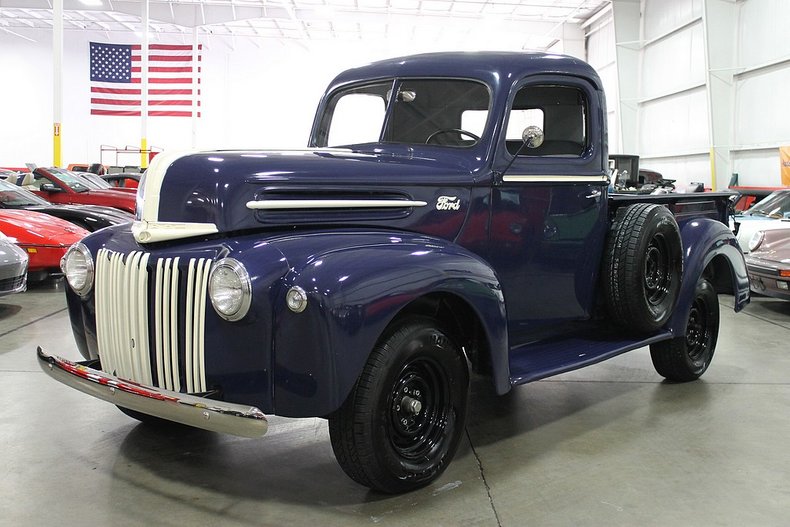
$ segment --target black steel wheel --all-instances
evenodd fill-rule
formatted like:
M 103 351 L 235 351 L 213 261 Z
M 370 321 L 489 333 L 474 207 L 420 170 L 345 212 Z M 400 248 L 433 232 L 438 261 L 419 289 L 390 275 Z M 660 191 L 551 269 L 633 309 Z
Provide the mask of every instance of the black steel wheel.
M 602 278 L 608 312 L 614 323 L 626 329 L 650 333 L 662 327 L 669 319 L 673 311 L 680 288 L 682 272 L 682 244 L 677 224 L 671 212 L 664 205 L 637 203 L 618 210 L 608 238 L 602 271 Z
M 712 284 L 702 277 L 696 285 L 694 299 L 690 309 L 685 336 L 652 344 L 650 348 L 652 361 L 657 372 L 669 380 L 677 382 L 687 382 L 697 379 L 706 371 L 712 360 L 716 345 L 719 326 L 719 308 L 718 297 Z
M 356 385 L 341 408 L 329 418 L 329 427 L 333 449 L 340 466 L 354 480 L 375 490 L 387 493 L 401 493 L 425 486 L 440 476 L 454 455 L 464 431 L 469 385 L 469 375 L 465 357 L 444 331 L 429 318 L 415 317 L 403 321 L 385 335 L 373 351 Z
M 651 306 L 660 306 L 666 299 L 673 284 L 671 253 L 667 237 L 660 233 L 656 233 L 649 243 L 645 254 L 643 275 L 644 281 L 644 290 L 647 303 Z

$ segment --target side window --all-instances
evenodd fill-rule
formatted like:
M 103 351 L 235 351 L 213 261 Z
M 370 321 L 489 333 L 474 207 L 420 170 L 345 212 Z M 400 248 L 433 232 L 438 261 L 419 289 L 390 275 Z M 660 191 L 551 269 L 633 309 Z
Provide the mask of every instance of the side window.
M 528 85 L 518 91 L 509 114 L 506 137 L 506 142 L 509 153 L 521 156 L 540 156 L 581 157 L 587 148 L 588 135 L 587 131 L 588 113 L 588 104 L 583 92 L 576 87 L 547 85 Z M 539 126 L 544 132 L 544 141 L 539 147 L 531 149 L 524 148 L 519 151 L 522 145 L 522 132 L 527 126 Z

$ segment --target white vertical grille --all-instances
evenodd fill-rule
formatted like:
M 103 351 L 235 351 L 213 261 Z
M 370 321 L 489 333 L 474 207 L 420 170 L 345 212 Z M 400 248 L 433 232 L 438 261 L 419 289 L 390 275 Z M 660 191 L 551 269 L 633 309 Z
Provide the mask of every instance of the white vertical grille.
M 97 337 L 103 370 L 134 381 L 175 391 L 181 391 L 181 372 L 185 376 L 187 393 L 206 392 L 204 342 L 208 275 L 212 260 L 204 258 L 188 260 L 185 284 L 180 286 L 179 258 L 157 259 L 150 272 L 154 287 L 149 287 L 149 253 L 134 251 L 125 256 L 102 248 L 97 254 L 95 292 Z M 153 308 L 153 341 L 156 373 L 155 381 L 152 374 L 151 353 L 149 346 L 149 314 Z M 184 366 L 181 365 L 180 341 L 184 347 Z

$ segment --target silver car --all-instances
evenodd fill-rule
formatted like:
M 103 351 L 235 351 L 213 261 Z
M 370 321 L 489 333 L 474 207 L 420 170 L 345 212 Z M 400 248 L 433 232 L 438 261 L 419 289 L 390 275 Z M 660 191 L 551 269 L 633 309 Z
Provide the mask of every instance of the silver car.
M 27 280 L 28 257 L 26 252 L 21 249 L 16 245 L 6 236 L 0 233 L 0 296 L 13 293 L 21 292 L 26 290 Z

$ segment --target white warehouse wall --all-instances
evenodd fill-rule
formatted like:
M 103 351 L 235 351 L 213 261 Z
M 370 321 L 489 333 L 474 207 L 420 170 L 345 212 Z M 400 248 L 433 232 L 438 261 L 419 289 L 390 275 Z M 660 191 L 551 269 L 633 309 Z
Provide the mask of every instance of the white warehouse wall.
M 620 77 L 634 75 L 638 84 L 638 96 L 621 102 L 621 107 L 634 107 L 637 123 L 637 138 L 633 152 L 642 156 L 641 166 L 662 172 L 667 178 L 677 179 L 681 185 L 699 181 L 719 189 L 727 184 L 730 175 L 719 173 L 716 183 L 712 177 L 711 148 L 728 151 L 730 172 L 738 173 L 740 185 L 776 186 L 781 184 L 778 146 L 790 145 L 790 105 L 787 95 L 790 84 L 790 42 L 786 26 L 790 16 L 790 3 L 786 0 L 741 0 L 724 3 L 733 7 L 735 15 L 730 19 L 717 19 L 723 0 L 614 0 L 614 8 L 639 2 L 639 37 L 638 42 L 613 43 L 614 49 L 637 47 L 639 53 L 638 71 L 620 70 Z M 708 67 L 712 49 L 706 41 L 714 32 L 718 38 L 732 34 L 735 52 L 726 58 L 726 64 Z M 599 46 L 588 28 L 588 59 L 594 63 L 603 52 L 594 48 Z M 711 95 L 714 81 L 731 86 L 731 97 Z M 711 129 L 732 131 L 711 137 Z M 610 108 L 616 103 L 610 92 L 609 102 Z
M 373 40 L 279 41 L 271 39 L 229 38 L 201 35 L 200 41 L 203 45 L 201 111 L 194 142 L 199 149 L 243 148 L 300 148 L 306 146 L 316 106 L 328 82 L 343 69 L 386 58 L 420 52 L 493 49 L 518 51 L 535 36 L 539 40 L 559 34 L 566 36 L 553 49 L 578 56 L 584 55 L 583 34 L 578 27 L 559 27 L 552 23 L 522 23 L 512 27 L 493 20 L 489 28 L 479 24 L 472 32 L 456 32 L 451 25 L 427 32 L 415 27 L 407 39 L 398 34 Z M 18 32 L 34 42 L 0 31 L 0 69 L 4 77 L 0 92 L 0 166 L 23 166 L 26 161 L 46 166 L 52 164 L 52 94 L 53 80 L 51 32 L 31 29 Z M 134 117 L 91 116 L 89 100 L 88 42 L 140 43 L 132 33 L 100 33 L 66 30 L 64 48 L 64 106 L 62 122 L 62 163 L 100 161 L 100 145 L 137 148 L 140 144 L 140 118 Z M 192 148 L 192 120 L 188 118 L 149 117 L 147 138 L 150 148 L 167 150 Z M 153 42 L 189 44 L 190 40 L 166 34 Z M 119 157 L 118 164 L 139 164 L 139 155 L 126 154 Z M 106 153 L 101 160 L 108 164 L 116 164 L 115 155 Z
M 734 130 L 732 160 L 733 172 L 739 173 L 739 182 L 743 185 L 763 185 L 772 186 L 781 184 L 778 146 L 790 146 L 790 40 L 787 23 L 790 18 L 790 3 L 786 0 L 745 0 L 738 3 L 737 54 L 737 68 L 734 80 Z
M 586 27 L 586 60 L 598 73 L 603 85 L 607 103 L 607 115 L 608 145 L 609 153 L 624 153 L 621 139 L 617 103 L 619 96 L 616 58 L 615 49 L 615 36 L 613 20 L 611 10 L 604 14 Z
M 637 153 L 641 155 L 640 166 L 661 172 L 665 178 L 677 180 L 678 189 L 691 182 L 702 182 L 708 187 L 712 186 L 709 157 L 710 141 L 706 81 L 705 53 L 702 16 L 702 0 L 644 0 L 642 6 L 641 30 L 642 42 L 639 77 L 638 124 Z

